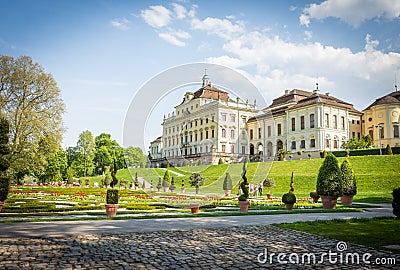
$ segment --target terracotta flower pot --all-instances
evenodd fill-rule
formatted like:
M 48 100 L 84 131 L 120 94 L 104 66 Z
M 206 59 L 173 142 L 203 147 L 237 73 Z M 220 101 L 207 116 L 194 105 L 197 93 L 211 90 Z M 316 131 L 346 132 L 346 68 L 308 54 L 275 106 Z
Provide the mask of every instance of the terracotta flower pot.
M 240 208 L 240 212 L 248 212 L 248 208 L 250 203 L 249 201 L 239 201 L 238 204 Z
M 225 194 L 225 196 L 229 196 L 231 192 L 231 190 L 224 190 Z
M 342 195 L 341 198 L 341 203 L 344 205 L 352 205 L 353 196 L 346 195 Z
M 118 206 L 118 204 L 105 204 L 106 209 L 106 213 L 107 217 L 115 217 L 117 212 Z
M 195 214 L 199 212 L 199 210 L 200 204 L 198 203 L 191 203 L 190 206 L 192 215 L 193 214 Z
M 268 193 L 267 194 L 267 198 L 268 200 L 272 200 L 273 196 L 272 194 Z
M 322 205 L 323 203 L 323 209 L 336 209 L 337 197 L 338 196 L 325 196 L 321 195 Z
M 1 212 L 3 207 L 5 203 L 4 201 L 0 201 L 0 212 Z
M 293 205 L 295 204 L 285 204 L 287 210 L 292 210 L 293 209 Z

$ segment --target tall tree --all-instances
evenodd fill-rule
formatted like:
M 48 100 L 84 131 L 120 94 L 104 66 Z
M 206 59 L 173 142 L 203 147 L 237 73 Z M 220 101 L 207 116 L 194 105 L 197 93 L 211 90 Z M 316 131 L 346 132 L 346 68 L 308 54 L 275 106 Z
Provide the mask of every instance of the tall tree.
M 60 95 L 60 91 L 55 80 L 51 74 L 46 73 L 40 64 L 33 62 L 31 58 L 27 56 L 22 56 L 18 58 L 14 58 L 9 56 L 0 55 L 0 107 L 10 124 L 10 136 L 11 152 L 9 156 L 10 166 L 10 171 L 15 175 L 20 175 L 26 173 L 31 172 L 38 167 L 43 169 L 46 159 L 39 153 L 41 145 L 50 142 L 57 142 L 53 145 L 57 145 L 61 142 L 63 129 L 62 122 L 62 115 L 64 111 L 64 104 Z
M 144 167 L 146 163 L 146 160 L 147 156 L 143 154 L 142 149 L 139 147 L 134 147 L 130 146 L 124 150 L 124 153 L 126 164 L 129 167 Z
M 93 161 L 95 150 L 95 141 L 93 137 L 92 132 L 88 130 L 81 132 L 77 143 L 78 150 L 82 153 L 83 158 L 84 176 L 86 177 L 89 170 L 90 175 L 93 170 Z

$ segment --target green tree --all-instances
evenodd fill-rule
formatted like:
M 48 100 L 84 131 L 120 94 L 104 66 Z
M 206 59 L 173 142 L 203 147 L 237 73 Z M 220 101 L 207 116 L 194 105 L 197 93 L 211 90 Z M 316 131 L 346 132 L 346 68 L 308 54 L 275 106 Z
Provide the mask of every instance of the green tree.
M 346 159 L 342 162 L 342 163 L 340 167 L 342 179 L 342 191 L 341 195 L 353 196 L 356 195 L 357 191 L 356 184 L 356 180 L 354 176 L 354 171 L 350 162 Z
M 196 188 L 196 194 L 198 194 L 200 186 L 204 185 L 205 180 L 203 176 L 199 173 L 193 173 L 190 175 L 190 179 L 189 181 L 190 185 Z
M 30 57 L 26 56 L 15 58 L 8 56 L 0 55 L 0 106 L 6 118 L 9 119 L 10 129 L 10 153 L 8 157 L 10 164 L 10 170 L 14 175 L 41 172 L 43 171 L 46 160 L 40 152 L 40 145 L 43 141 L 56 143 L 53 145 L 60 145 L 64 129 L 62 125 L 62 115 L 64 112 L 64 104 L 61 98 L 60 90 L 51 74 L 46 73 L 39 63 L 34 63 Z
M 67 173 L 66 172 L 67 176 L 68 184 L 72 184 L 73 183 L 74 173 L 74 172 L 71 166 L 69 168 L 68 166 Z
M 145 167 L 147 156 L 143 154 L 142 149 L 138 147 L 133 147 L 131 146 L 125 149 L 124 150 L 125 161 L 128 168 L 129 167 L 141 167 L 141 168 Z
M 95 148 L 95 141 L 93 137 L 92 132 L 88 130 L 86 130 L 79 134 L 79 138 L 77 143 L 77 147 L 78 149 L 82 154 L 83 159 L 84 177 L 85 177 L 93 172 L 94 165 L 93 163 Z
M 7 172 L 10 164 L 8 157 L 10 153 L 9 142 L 9 122 L 5 118 L 0 115 L 0 201 L 4 202 L 7 199 L 9 191 L 10 179 Z
M 317 181 L 317 185 L 316 190 L 319 195 L 328 196 L 340 196 L 342 192 L 342 188 L 341 183 L 342 185 L 341 171 L 339 167 L 337 158 L 331 153 L 328 153 L 324 161 L 319 170 Z

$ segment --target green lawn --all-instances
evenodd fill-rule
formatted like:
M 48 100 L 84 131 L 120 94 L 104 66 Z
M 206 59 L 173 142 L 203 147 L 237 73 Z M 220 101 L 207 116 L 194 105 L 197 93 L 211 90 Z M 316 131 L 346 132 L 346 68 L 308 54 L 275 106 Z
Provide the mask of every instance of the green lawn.
M 377 249 L 389 250 L 400 254 L 400 250 L 390 249 L 383 248 L 384 246 L 391 245 L 398 245 L 400 242 L 400 219 L 387 217 L 382 218 L 364 219 L 338 220 L 308 222 L 302 222 L 287 224 L 276 224 L 275 226 L 297 230 L 331 238 L 338 240 L 370 247 Z
M 383 156 L 365 156 L 349 157 L 350 162 L 352 163 L 357 181 L 358 192 L 353 201 L 374 203 L 391 202 L 391 193 L 393 189 L 400 186 L 400 155 Z M 294 177 L 295 194 L 299 197 L 309 197 L 309 192 L 315 189 L 318 171 L 324 159 L 313 159 L 311 160 L 294 160 L 259 163 L 249 163 L 247 169 L 247 176 L 250 182 L 259 183 L 267 177 L 273 178 L 277 185 L 271 189 L 271 193 L 278 197 L 289 190 L 290 177 L 293 171 Z M 171 173 L 175 180 L 175 184 L 179 190 L 181 186 L 181 181 L 184 180 L 186 190 L 193 192 L 193 188 L 189 186 L 189 178 L 192 172 L 200 172 L 206 178 L 205 185 L 200 188 L 203 194 L 223 194 L 222 185 L 226 172 L 230 173 L 234 185 L 233 192 L 237 192 L 237 183 L 241 180 L 242 164 L 221 164 L 223 165 L 181 167 L 177 168 L 169 168 L 169 170 L 185 175 L 181 176 Z M 130 169 L 131 173 L 126 169 L 117 171 L 117 178 L 124 178 L 132 181 L 135 173 L 152 183 L 156 187 L 159 177 L 163 177 L 166 169 L 140 168 Z M 100 182 L 101 177 L 91 177 L 91 184 L 96 181 Z M 343 162 L 344 158 L 339 158 L 339 163 Z

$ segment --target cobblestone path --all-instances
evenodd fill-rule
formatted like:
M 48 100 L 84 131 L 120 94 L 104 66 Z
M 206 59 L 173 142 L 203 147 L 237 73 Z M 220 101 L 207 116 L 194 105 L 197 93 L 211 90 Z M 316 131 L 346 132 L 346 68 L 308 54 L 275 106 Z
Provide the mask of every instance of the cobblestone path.
M 62 238 L 0 238 L 0 269 L 234 269 L 381 269 L 399 269 L 400 261 L 400 256 L 392 253 L 379 251 L 373 249 L 316 236 L 305 233 L 280 228 L 268 225 L 212 229 L 198 229 L 181 231 L 141 232 L 113 235 L 109 234 L 78 236 Z M 393 257 L 396 264 L 384 265 L 375 264 L 378 258 L 387 262 Z M 359 255 L 359 265 L 356 261 L 355 252 Z M 277 253 L 285 253 L 284 256 L 279 257 Z M 370 265 L 363 262 L 363 257 Z

